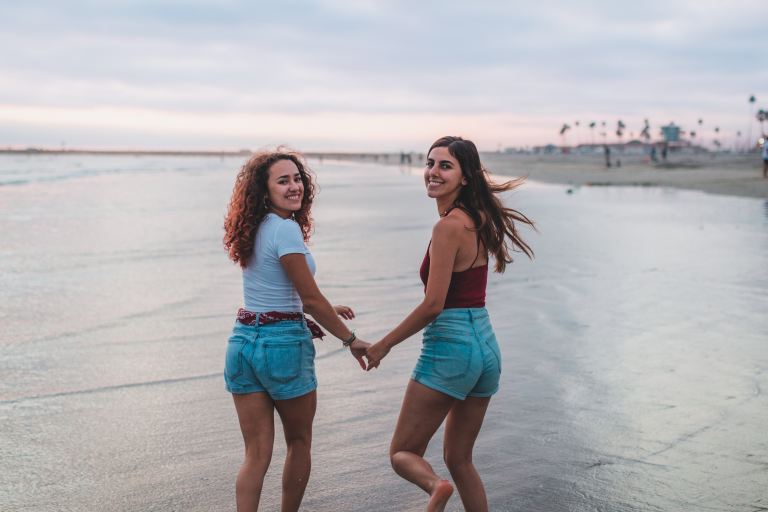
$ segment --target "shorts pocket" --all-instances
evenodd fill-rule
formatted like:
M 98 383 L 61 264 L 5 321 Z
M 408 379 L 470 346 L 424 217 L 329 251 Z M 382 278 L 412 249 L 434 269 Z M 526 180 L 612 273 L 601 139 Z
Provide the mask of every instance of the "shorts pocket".
M 502 367 L 501 356 L 499 347 L 494 336 L 492 340 L 489 344 L 490 348 L 496 360 L 499 372 L 501 374 Z
M 459 326 L 456 327 L 443 324 L 435 325 L 437 324 L 433 324 L 424 329 L 424 335 L 428 337 L 455 339 L 465 339 L 473 337 L 473 332 L 471 328 L 463 328 Z
M 311 333 L 310 333 L 307 338 L 309 339 L 305 342 L 305 348 L 308 352 L 309 358 L 313 363 L 316 356 L 316 349 L 313 338 L 311 338 Z
M 296 342 L 288 343 L 269 343 L 265 344 L 265 354 L 266 370 L 270 379 L 279 383 L 286 383 L 297 378 L 300 374 L 301 368 L 302 346 L 301 341 L 297 340 Z
M 234 336 L 230 338 L 228 343 L 225 358 L 225 376 L 231 380 L 238 378 L 243 372 L 242 352 L 245 345 L 243 341 Z
M 436 338 L 426 343 L 428 350 L 428 356 L 435 374 L 443 378 L 449 379 L 453 379 L 464 375 L 468 372 L 471 362 L 473 347 L 472 345 L 445 338 Z

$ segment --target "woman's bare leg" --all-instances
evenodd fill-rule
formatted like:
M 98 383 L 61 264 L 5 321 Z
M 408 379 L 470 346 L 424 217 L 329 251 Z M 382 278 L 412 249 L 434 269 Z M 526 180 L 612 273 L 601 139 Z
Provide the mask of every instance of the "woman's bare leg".
M 474 444 L 481 428 L 490 398 L 467 397 L 465 401 L 456 401 L 448 414 L 444 438 L 444 459 L 458 490 L 466 512 L 488 512 L 488 507 L 486 493 L 481 479 L 473 463 L 472 457 Z
M 429 512 L 438 512 L 443 510 L 453 491 L 451 483 L 437 476 L 432 467 L 423 457 L 425 451 L 430 440 L 443 421 L 456 399 L 411 380 L 408 384 L 390 449 L 390 457 L 393 468 L 398 475 L 415 484 L 431 495 L 427 508 Z
M 265 392 L 245 394 L 233 394 L 234 401 L 245 445 L 245 459 L 239 471 L 236 482 L 236 500 L 238 512 L 254 512 L 258 509 L 264 478 L 271 460 L 274 438 L 274 430 L 273 401 Z
M 309 479 L 311 467 L 311 455 L 312 425 L 316 410 L 317 398 L 316 391 L 312 392 L 294 399 L 275 401 L 275 406 L 282 421 L 287 448 L 286 457 L 282 480 L 282 497 L 281 512 L 298 512 Z

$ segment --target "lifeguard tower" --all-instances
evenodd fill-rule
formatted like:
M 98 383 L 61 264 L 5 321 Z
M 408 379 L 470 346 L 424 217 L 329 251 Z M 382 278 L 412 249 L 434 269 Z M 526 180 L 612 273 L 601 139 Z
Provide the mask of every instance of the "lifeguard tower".
M 664 142 L 669 143 L 676 143 L 680 142 L 680 135 L 681 131 L 680 127 L 674 124 L 673 122 L 668 125 L 662 126 L 661 130 Z

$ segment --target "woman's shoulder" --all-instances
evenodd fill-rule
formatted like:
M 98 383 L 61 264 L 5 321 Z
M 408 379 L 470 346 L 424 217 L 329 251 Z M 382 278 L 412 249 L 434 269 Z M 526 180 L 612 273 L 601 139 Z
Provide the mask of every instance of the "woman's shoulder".
M 459 234 L 463 231 L 465 224 L 465 220 L 451 212 L 451 213 L 439 219 L 433 227 L 432 235 L 433 239 L 445 237 L 453 237 Z
M 299 224 L 292 218 L 284 218 L 272 212 L 268 212 L 264 217 L 263 222 L 265 225 L 270 224 L 275 228 L 282 228 L 286 226 L 294 227 L 294 226 L 300 229 Z
M 301 233 L 302 233 L 300 225 L 292 218 L 282 218 L 276 215 L 274 217 L 276 218 L 275 227 L 276 231 L 282 234 L 289 235 L 294 235 L 298 234 L 301 238 Z
M 273 241 L 279 239 L 287 239 L 298 238 L 303 239 L 301 228 L 297 222 L 290 218 L 285 219 L 273 213 L 269 213 L 264 218 L 259 228 L 261 238 L 267 236 L 266 240 Z
M 441 226 L 442 231 L 443 230 L 457 233 L 467 229 L 471 230 L 475 228 L 475 222 L 471 215 L 467 211 L 460 207 L 456 207 L 438 221 L 434 227 Z

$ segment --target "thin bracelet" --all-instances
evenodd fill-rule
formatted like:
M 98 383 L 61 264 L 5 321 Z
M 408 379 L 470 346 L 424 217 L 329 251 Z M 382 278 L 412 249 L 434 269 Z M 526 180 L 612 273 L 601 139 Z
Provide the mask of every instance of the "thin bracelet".
M 343 346 L 345 347 L 349 347 L 357 338 L 355 329 L 352 329 L 350 335 L 346 340 L 342 340 Z

